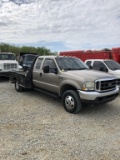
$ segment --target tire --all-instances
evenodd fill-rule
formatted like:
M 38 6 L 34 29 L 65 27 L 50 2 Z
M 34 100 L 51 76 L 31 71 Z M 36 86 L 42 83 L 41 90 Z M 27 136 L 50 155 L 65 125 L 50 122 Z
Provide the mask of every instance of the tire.
M 82 104 L 80 100 L 80 98 L 77 92 L 73 90 L 69 90 L 65 92 L 62 97 L 62 101 L 64 108 L 67 112 L 75 114 L 79 113 L 82 108 Z
M 19 85 L 19 82 L 16 78 L 15 84 L 15 88 L 17 92 L 21 92 L 25 89 Z

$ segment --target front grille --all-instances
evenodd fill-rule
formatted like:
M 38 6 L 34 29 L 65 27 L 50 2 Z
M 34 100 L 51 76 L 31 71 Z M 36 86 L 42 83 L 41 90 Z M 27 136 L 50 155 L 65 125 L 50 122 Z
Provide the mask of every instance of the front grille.
M 120 79 L 117 79 L 117 85 L 120 86 Z
M 117 84 L 117 79 L 98 79 L 100 80 L 96 80 L 95 85 L 96 83 L 96 90 L 100 92 L 111 90 L 115 89 Z
M 4 70 L 16 69 L 17 68 L 17 64 L 15 63 L 4 63 Z

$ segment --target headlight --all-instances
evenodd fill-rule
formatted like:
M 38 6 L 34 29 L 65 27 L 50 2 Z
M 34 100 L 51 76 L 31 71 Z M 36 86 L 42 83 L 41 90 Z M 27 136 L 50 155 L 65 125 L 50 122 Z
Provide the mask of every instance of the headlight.
M 83 84 L 82 89 L 83 90 L 87 91 L 91 90 L 95 90 L 95 83 L 93 82 L 87 82 Z

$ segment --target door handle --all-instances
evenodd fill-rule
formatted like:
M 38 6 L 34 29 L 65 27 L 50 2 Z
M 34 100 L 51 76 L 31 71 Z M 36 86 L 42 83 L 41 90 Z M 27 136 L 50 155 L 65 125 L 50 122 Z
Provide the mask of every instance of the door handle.
M 40 73 L 40 76 L 42 76 L 42 73 Z

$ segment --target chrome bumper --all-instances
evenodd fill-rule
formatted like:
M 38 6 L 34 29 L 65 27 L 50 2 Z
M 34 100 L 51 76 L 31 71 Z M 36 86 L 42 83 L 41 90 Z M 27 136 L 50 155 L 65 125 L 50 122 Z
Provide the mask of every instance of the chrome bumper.
M 101 92 L 101 93 L 96 91 L 92 91 L 88 92 L 89 91 L 84 91 L 78 90 L 79 95 L 82 100 L 92 100 L 92 101 L 96 99 L 96 98 L 105 97 L 117 94 L 119 93 L 119 87 L 117 86 L 115 90 L 110 91 L 106 92 Z

